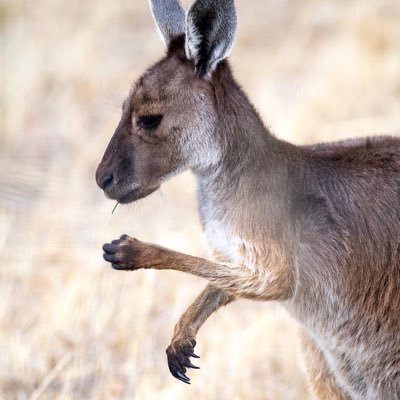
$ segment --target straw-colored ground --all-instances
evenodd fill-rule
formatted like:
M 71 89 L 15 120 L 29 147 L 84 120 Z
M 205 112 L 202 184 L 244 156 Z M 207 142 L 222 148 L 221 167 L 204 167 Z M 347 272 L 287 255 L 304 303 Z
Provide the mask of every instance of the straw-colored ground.
M 201 235 L 196 210 L 193 178 L 188 173 L 166 184 L 161 192 L 134 205 L 118 208 L 105 226 L 113 205 L 95 185 L 94 171 L 119 118 L 120 103 L 132 83 L 163 51 L 145 0 L 36 0 L 0 0 L 0 398 L 9 399 L 242 399 L 299 400 L 308 398 L 295 336 L 296 326 L 279 305 L 238 301 L 213 315 L 197 336 L 201 370 L 191 372 L 192 386 L 182 384 L 169 376 L 165 353 L 176 320 L 206 284 L 203 280 L 174 272 L 141 271 L 133 273 L 115 272 L 102 261 L 101 244 L 125 233 L 193 254 L 202 254 Z M 395 134 L 400 132 L 400 2 L 391 0 L 314 1 L 310 0 L 237 0 L 239 31 L 232 61 L 236 75 L 276 135 L 299 144 L 369 134 Z

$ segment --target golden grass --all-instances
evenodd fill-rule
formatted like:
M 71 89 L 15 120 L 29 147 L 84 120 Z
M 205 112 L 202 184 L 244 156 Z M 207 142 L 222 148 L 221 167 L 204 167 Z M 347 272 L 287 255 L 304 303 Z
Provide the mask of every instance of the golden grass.
M 0 5 L 0 279 L 0 397 L 6 399 L 246 399 L 295 400 L 308 398 L 295 336 L 296 325 L 278 305 L 238 301 L 213 315 L 197 336 L 201 370 L 191 372 L 192 386 L 181 384 L 168 375 L 165 353 L 176 320 L 206 284 L 203 280 L 174 272 L 141 271 L 133 273 L 114 272 L 102 260 L 101 244 L 125 233 L 193 254 L 202 254 L 201 234 L 196 213 L 193 179 L 188 172 L 165 185 L 162 192 L 129 207 L 118 207 L 106 226 L 113 204 L 102 196 L 94 181 L 94 170 L 119 119 L 119 106 L 132 81 L 163 51 L 145 0 L 114 1 L 42 0 L 35 2 L 1 0 Z M 236 75 L 275 134 L 298 144 L 368 134 L 397 134 L 400 130 L 400 3 L 390 0 L 333 2 L 237 0 L 240 33 L 231 59 Z

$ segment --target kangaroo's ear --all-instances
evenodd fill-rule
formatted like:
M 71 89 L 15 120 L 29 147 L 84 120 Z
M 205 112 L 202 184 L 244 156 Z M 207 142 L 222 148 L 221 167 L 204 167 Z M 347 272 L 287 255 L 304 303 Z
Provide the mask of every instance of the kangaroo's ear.
M 172 39 L 185 33 L 185 11 L 179 0 L 150 0 L 150 6 L 155 21 L 163 39 L 167 47 L 168 47 Z
M 220 61 L 227 57 L 233 45 L 235 37 L 237 22 L 235 9 L 233 0 L 195 0 L 189 9 L 186 18 L 186 43 L 185 47 L 187 58 L 194 59 L 197 73 L 201 76 L 210 75 Z

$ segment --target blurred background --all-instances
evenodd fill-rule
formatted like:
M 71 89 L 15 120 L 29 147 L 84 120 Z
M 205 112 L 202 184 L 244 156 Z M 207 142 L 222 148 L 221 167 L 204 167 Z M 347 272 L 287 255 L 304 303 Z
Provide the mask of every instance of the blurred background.
M 119 120 L 121 104 L 133 81 L 164 53 L 146 0 L 35 0 L 0 0 L 0 399 L 241 399 L 298 400 L 309 398 L 296 336 L 297 326 L 278 304 L 237 301 L 213 315 L 199 332 L 197 349 L 201 370 L 190 371 L 191 387 L 170 377 L 164 353 L 180 315 L 207 283 L 201 279 L 171 271 L 114 272 L 102 259 L 101 245 L 125 233 L 195 255 L 204 255 L 195 200 L 194 178 L 187 172 L 164 185 L 162 191 L 130 206 L 119 206 L 109 220 L 114 203 L 106 199 L 96 185 L 93 173 Z M 400 2 L 391 0 L 278 0 L 237 0 L 239 31 L 231 59 L 235 74 L 275 135 L 298 144 L 376 134 L 400 134 Z

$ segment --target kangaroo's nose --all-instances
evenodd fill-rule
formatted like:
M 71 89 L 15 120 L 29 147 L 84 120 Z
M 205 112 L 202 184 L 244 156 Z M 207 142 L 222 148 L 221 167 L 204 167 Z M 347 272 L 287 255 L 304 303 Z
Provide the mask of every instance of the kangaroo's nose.
M 113 174 L 109 172 L 105 174 L 98 180 L 98 183 L 101 189 L 104 190 L 110 185 L 112 184 L 113 178 Z

